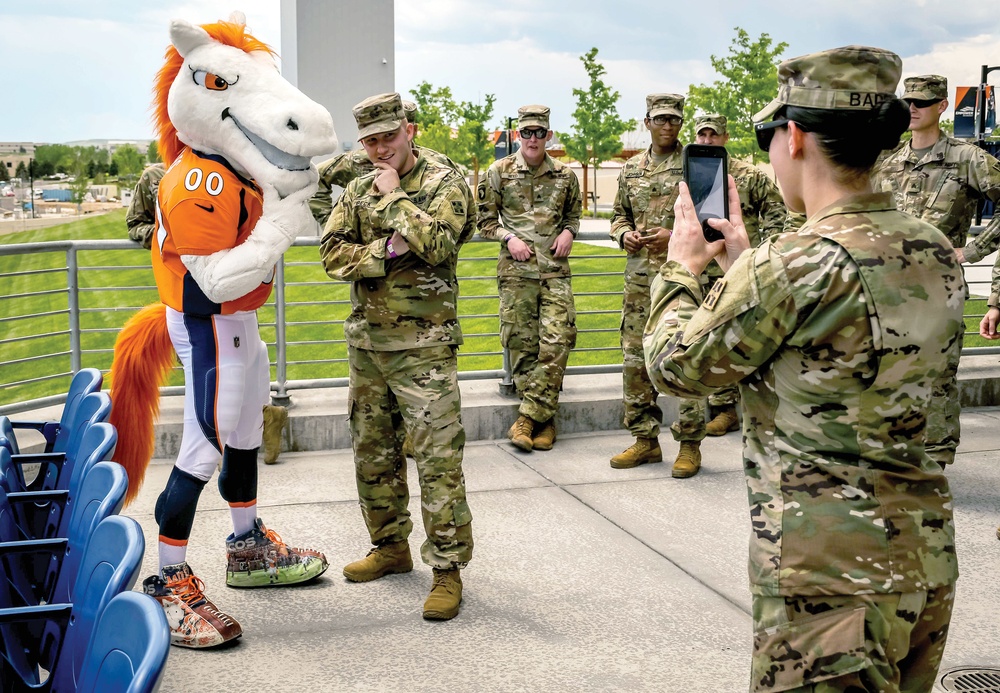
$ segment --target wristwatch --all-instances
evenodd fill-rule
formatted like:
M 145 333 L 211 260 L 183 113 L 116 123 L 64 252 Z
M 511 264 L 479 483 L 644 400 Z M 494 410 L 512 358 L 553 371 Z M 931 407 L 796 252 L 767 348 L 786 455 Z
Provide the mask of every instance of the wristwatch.
M 391 238 L 388 238 L 386 244 L 386 255 L 388 259 L 396 258 L 397 254 L 394 250 L 391 242 Z
M 503 239 L 504 244 L 507 245 L 509 241 L 515 234 L 512 233 L 508 233 Z

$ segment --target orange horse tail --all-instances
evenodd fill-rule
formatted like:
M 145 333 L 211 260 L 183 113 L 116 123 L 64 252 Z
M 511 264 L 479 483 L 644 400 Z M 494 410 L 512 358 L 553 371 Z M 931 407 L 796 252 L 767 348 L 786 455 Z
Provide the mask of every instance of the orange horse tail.
M 159 386 L 165 383 L 174 364 L 174 351 L 167 329 L 165 306 L 160 302 L 145 307 L 127 321 L 116 340 L 110 373 L 112 409 L 109 419 L 118 432 L 117 446 L 112 459 L 125 468 L 129 481 L 125 504 L 129 504 L 137 496 L 155 447 L 154 423 L 159 413 Z

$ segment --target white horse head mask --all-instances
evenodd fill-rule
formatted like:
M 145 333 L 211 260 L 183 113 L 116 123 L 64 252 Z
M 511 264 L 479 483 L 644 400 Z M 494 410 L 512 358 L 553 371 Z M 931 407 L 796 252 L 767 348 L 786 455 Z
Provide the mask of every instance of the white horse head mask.
M 239 171 L 260 183 L 271 183 L 282 196 L 301 189 L 316 181 L 310 157 L 331 153 L 337 145 L 333 122 L 327 110 L 307 97 L 280 76 L 269 48 L 244 31 L 243 21 L 234 21 L 202 26 L 175 19 L 169 28 L 173 48 L 168 48 L 166 65 L 160 71 L 157 89 L 156 119 L 160 135 L 160 152 L 168 166 L 180 150 L 171 136 L 196 150 L 224 157 Z

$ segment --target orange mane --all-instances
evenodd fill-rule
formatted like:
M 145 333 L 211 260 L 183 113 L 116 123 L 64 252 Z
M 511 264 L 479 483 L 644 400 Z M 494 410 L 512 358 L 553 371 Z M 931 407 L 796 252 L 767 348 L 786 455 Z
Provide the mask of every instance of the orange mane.
M 167 110 L 167 99 L 170 87 L 176 78 L 183 64 L 184 60 L 173 45 L 169 45 L 165 53 L 165 63 L 157 74 L 154 87 L 153 118 L 158 137 L 158 150 L 161 159 L 168 168 L 185 146 L 177 136 L 177 132 L 170 120 Z M 200 26 L 215 40 L 222 44 L 239 48 L 246 52 L 262 50 L 274 56 L 274 52 L 270 47 L 246 32 L 245 25 L 224 21 Z

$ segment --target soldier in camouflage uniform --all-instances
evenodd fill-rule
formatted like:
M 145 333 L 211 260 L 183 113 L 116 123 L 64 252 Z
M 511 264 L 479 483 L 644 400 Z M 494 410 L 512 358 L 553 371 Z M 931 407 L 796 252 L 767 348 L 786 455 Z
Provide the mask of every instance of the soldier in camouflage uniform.
M 151 248 L 153 234 L 155 230 L 156 217 L 157 192 L 160 181 L 165 173 L 165 166 L 161 163 L 156 163 L 146 168 L 142 173 L 135 187 L 132 199 L 129 206 L 126 218 L 129 239 L 141 244 L 147 250 Z
M 778 66 L 779 94 L 755 119 L 759 145 L 769 151 L 789 209 L 807 213 L 808 221 L 797 233 L 773 237 L 752 250 L 738 214 L 736 186 L 730 185 L 732 220 L 711 222 L 727 239 L 706 244 L 689 195 L 682 191 L 667 259 L 653 285 L 651 318 L 644 340 L 648 371 L 657 387 L 679 396 L 700 396 L 738 381 L 746 419 L 744 461 L 753 530 L 749 565 L 755 630 L 751 690 L 829 693 L 851 690 L 924 693 L 932 688 L 945 644 L 957 574 L 950 490 L 941 468 L 924 450 L 923 437 L 934 387 L 949 368 L 944 346 L 958 337 L 962 329 L 962 273 L 946 236 L 929 224 L 896 210 L 890 194 L 872 194 L 868 174 L 880 150 L 891 146 L 907 126 L 906 106 L 893 96 L 902 66 L 899 57 L 881 49 L 852 46 L 791 59 Z M 715 256 L 729 269 L 704 300 L 698 277 Z
M 649 283 L 664 260 L 673 220 L 673 207 L 682 173 L 681 153 L 683 146 L 678 137 L 683 119 L 684 96 L 677 94 L 651 94 L 646 97 L 646 113 L 644 124 L 651 134 L 651 145 L 647 150 L 630 158 L 620 172 L 610 231 L 611 238 L 628 253 L 625 271 L 622 314 L 620 330 L 623 355 L 623 382 L 624 424 L 636 439 L 634 444 L 611 459 L 611 467 L 620 469 L 662 461 L 662 453 L 658 440 L 663 415 L 657 403 L 657 393 L 646 372 L 642 347 L 642 335 L 650 311 Z M 702 417 L 702 431 L 688 434 L 688 440 L 682 440 L 678 457 L 684 468 L 700 464 L 698 445 L 704 434 Z M 692 429 L 696 426 L 681 426 L 682 430 Z
M 372 172 L 374 168 L 364 148 L 342 152 L 318 166 L 319 179 L 317 191 L 309 203 L 314 217 L 321 227 L 325 226 L 333 207 L 333 186 L 344 188 L 354 179 Z M 456 164 L 448 157 L 435 151 L 413 145 L 415 150 L 420 150 L 426 158 L 458 170 Z M 410 101 L 402 101 L 407 120 L 413 128 L 415 139 L 417 135 L 416 112 L 416 104 Z
M 747 162 L 729 157 L 728 168 L 735 181 L 739 194 L 742 217 L 751 245 L 755 247 L 763 240 L 786 230 L 787 213 L 778 188 L 762 170 Z M 734 386 L 721 389 L 711 394 L 708 401 L 716 415 L 703 427 L 708 436 L 720 436 L 740 428 L 735 406 L 738 402 L 738 389 Z M 720 114 L 704 114 L 695 119 L 696 145 L 725 146 L 729 139 L 726 117 Z M 682 399 L 679 407 L 695 409 L 693 413 L 679 418 L 701 422 L 705 421 L 701 400 Z M 723 273 L 718 263 L 710 263 L 703 278 L 703 290 L 707 293 Z
M 521 401 L 518 418 L 507 433 L 514 445 L 526 451 L 551 449 L 556 439 L 555 417 L 566 363 L 576 340 L 575 310 L 568 257 L 580 225 L 582 202 L 578 179 L 569 167 L 546 154 L 544 145 L 551 137 L 548 106 L 532 105 L 518 109 L 521 150 L 493 163 L 479 184 L 477 194 L 479 209 L 478 232 L 483 238 L 500 242 L 501 249 L 497 266 L 501 343 L 509 352 L 513 379 Z
M 457 316 L 458 285 L 456 268 L 459 249 L 475 232 L 474 198 L 465 180 L 451 168 L 431 161 L 411 147 L 412 129 L 406 120 L 398 93 L 373 96 L 354 106 L 360 140 L 377 170 L 350 182 L 330 215 L 321 243 L 321 259 L 330 277 L 351 282 L 352 311 L 343 326 L 349 349 L 350 387 L 349 415 L 361 509 L 374 547 L 365 558 L 345 566 L 344 575 L 351 581 L 362 582 L 413 569 L 407 538 L 412 528 L 405 464 L 398 431 L 403 426 L 412 444 L 421 487 L 421 505 L 426 538 L 421 548 L 421 559 L 433 568 L 434 582 L 423 612 L 424 618 L 443 621 L 458 614 L 462 593 L 461 571 L 472 557 L 473 539 L 462 468 L 465 433 L 462 425 L 456 354 L 462 335 Z
M 156 211 L 158 186 L 167 169 L 162 163 L 157 163 L 145 168 L 136 185 L 126 218 L 126 222 L 129 238 L 150 250 L 156 225 Z M 281 451 L 282 433 L 288 421 L 288 413 L 286 407 L 268 404 L 263 406 L 264 424 L 262 438 L 264 446 L 264 463 L 269 464 L 276 464 Z
M 892 193 L 898 208 L 930 223 L 940 230 L 957 250 L 960 262 L 976 262 L 994 250 L 1000 239 L 1000 215 L 995 215 L 987 229 L 964 249 L 972 217 L 979 201 L 986 198 L 1000 203 L 1000 162 L 980 148 L 949 136 L 939 128 L 939 119 L 948 106 L 948 91 L 946 78 L 936 75 L 924 75 L 905 79 L 903 99 L 910 105 L 912 139 L 883 162 L 874 176 L 874 189 Z M 961 334 L 949 351 L 950 375 L 935 394 L 927 432 L 927 452 L 943 466 L 953 462 L 960 437 L 960 403 L 957 378 L 962 342 Z M 959 298 L 967 297 L 964 285 Z

